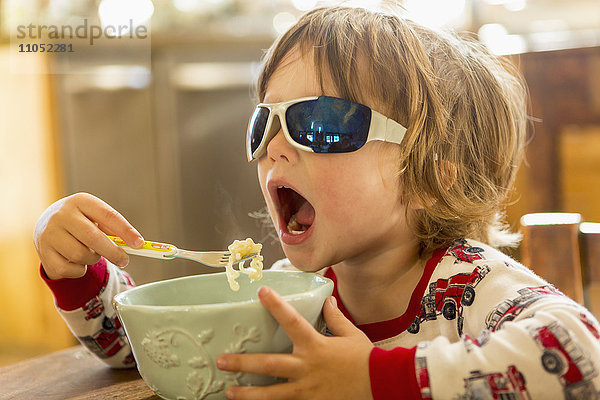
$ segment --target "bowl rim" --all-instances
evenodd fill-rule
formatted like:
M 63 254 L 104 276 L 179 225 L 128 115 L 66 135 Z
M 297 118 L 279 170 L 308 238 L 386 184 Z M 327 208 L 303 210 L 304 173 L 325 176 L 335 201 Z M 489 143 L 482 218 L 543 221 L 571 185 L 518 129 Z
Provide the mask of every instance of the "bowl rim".
M 225 272 L 217 272 L 211 273 L 191 275 L 151 282 L 128 289 L 115 295 L 112 300 L 113 308 L 118 311 L 125 308 L 133 308 L 143 310 L 143 309 L 185 311 L 198 308 L 204 309 L 221 308 L 228 308 L 233 305 L 244 306 L 261 303 L 258 299 L 252 299 L 217 303 L 176 305 L 159 305 L 137 304 L 125 304 L 121 300 L 132 292 L 148 287 L 175 281 L 191 279 L 210 275 L 221 276 L 225 279 Z M 310 275 L 314 278 L 322 279 L 325 282 L 321 285 L 301 293 L 294 293 L 280 296 L 287 302 L 293 302 L 300 298 L 308 296 L 313 297 L 317 291 L 324 287 L 331 286 L 333 292 L 334 282 L 329 278 L 314 272 L 275 270 L 264 270 L 263 273 L 272 274 L 297 274 Z M 259 280 L 253 282 L 261 282 Z M 259 287 L 267 285 L 260 285 Z

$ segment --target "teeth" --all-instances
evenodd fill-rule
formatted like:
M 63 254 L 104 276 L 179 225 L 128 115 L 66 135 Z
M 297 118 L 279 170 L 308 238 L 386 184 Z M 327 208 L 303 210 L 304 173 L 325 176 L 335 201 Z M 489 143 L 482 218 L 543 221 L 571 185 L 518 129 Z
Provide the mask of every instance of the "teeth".
M 287 226 L 288 232 L 289 232 L 294 235 L 298 235 L 304 233 L 303 226 L 296 221 L 296 216 L 294 213 L 290 219 Z
M 296 220 L 296 214 L 292 215 L 287 225 L 287 228 L 289 232 L 293 232 L 298 230 L 297 229 L 299 228 L 299 225 Z

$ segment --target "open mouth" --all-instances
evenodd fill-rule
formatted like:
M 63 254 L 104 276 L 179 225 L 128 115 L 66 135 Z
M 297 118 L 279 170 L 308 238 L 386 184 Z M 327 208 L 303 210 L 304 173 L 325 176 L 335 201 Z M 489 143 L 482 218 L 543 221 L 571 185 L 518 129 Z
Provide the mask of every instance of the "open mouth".
M 280 214 L 287 227 L 288 232 L 294 235 L 300 235 L 308 230 L 314 221 L 315 215 L 315 211 L 311 204 L 302 196 L 293 189 L 283 186 L 277 186 L 277 194 L 279 202 Z

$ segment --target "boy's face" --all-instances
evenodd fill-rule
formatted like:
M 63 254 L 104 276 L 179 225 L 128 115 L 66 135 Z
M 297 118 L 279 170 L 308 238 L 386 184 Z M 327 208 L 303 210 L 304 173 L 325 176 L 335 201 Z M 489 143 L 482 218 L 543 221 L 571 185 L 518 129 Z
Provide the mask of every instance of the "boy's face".
M 386 251 L 403 246 L 415 246 L 416 241 L 405 222 L 405 208 L 401 200 L 397 174 L 396 145 L 377 141 L 370 142 L 356 152 L 341 154 L 317 154 L 298 150 L 288 143 L 281 129 L 269 143 L 266 152 L 258 161 L 258 176 L 263 194 L 286 255 L 296 267 L 306 271 L 313 271 L 342 262 L 350 263 L 367 261 Z M 297 51 L 291 51 L 269 80 L 264 103 L 275 103 L 302 97 L 323 95 L 338 96 L 333 87 L 326 79 L 322 93 L 310 53 L 304 57 Z M 288 222 L 294 213 L 297 224 Z M 295 234 L 289 231 L 293 230 L 304 233 Z

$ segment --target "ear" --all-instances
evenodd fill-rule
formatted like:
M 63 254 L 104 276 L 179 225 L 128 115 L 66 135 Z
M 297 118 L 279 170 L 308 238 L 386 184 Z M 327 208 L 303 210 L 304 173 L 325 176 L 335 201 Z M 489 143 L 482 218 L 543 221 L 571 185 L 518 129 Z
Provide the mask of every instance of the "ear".
M 439 160 L 436 156 L 435 162 L 440 171 L 441 180 L 445 190 L 449 190 L 456 181 L 457 179 L 457 168 L 455 164 L 446 160 Z M 421 210 L 434 204 L 437 200 L 428 196 L 427 195 L 426 200 L 413 198 L 409 203 L 409 208 L 412 210 Z M 401 200 L 403 204 L 407 204 L 406 194 L 403 194 Z
M 445 160 L 436 160 L 439 167 L 441 176 L 442 182 L 446 190 L 453 186 L 457 179 L 457 168 L 455 164 L 449 161 Z

